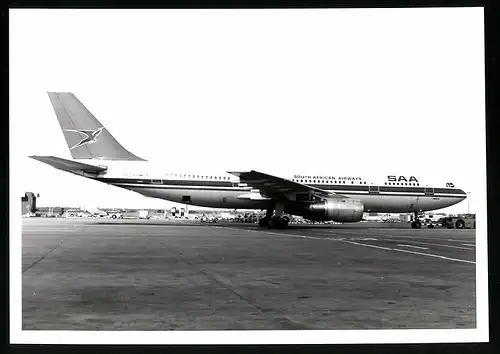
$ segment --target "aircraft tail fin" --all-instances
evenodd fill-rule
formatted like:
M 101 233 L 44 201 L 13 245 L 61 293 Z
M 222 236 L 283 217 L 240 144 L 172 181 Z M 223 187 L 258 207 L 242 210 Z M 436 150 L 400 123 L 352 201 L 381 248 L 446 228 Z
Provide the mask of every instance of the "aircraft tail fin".
M 76 97 L 73 93 L 67 92 L 47 92 L 71 153 L 73 159 L 89 159 L 112 160 L 145 161 L 145 160 L 133 154 L 124 148 Z

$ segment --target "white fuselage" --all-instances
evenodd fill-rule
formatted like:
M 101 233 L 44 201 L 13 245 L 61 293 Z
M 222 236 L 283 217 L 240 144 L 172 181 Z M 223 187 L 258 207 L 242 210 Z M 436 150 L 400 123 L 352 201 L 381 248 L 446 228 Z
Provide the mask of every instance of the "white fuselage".
M 265 209 L 271 206 L 272 202 L 262 195 L 259 190 L 241 183 L 238 177 L 228 173 L 211 174 L 189 173 L 126 172 L 125 168 L 114 168 L 108 165 L 108 171 L 96 180 L 140 193 L 145 196 L 168 200 L 174 202 L 206 207 L 236 209 Z M 391 179 L 379 182 L 370 181 L 360 177 L 324 176 L 312 176 L 296 175 L 288 179 L 300 183 L 336 193 L 362 202 L 365 211 L 376 212 L 388 212 L 398 213 L 436 210 L 456 204 L 465 199 L 466 193 L 459 189 L 443 185 L 435 185 L 423 184 L 416 179 L 409 182 L 398 182 Z M 148 171 L 143 164 L 141 164 L 142 171 Z

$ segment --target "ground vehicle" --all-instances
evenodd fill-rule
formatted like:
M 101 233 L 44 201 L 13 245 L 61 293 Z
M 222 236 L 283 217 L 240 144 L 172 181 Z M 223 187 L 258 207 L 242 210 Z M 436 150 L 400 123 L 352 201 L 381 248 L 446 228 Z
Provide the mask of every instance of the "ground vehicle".
M 443 214 L 422 214 L 424 215 L 420 215 L 419 219 L 421 223 L 422 226 L 427 226 L 428 228 L 432 228 L 436 227 L 443 226 Z
M 203 215 L 200 219 L 201 222 L 215 223 L 217 222 L 217 218 L 213 216 L 209 216 Z
M 452 216 L 445 218 L 443 222 L 445 223 L 442 225 L 448 228 L 455 228 L 460 229 L 464 228 L 471 229 L 476 229 L 475 214 L 462 214 L 457 216 Z
M 124 218 L 123 217 L 123 216 L 120 212 L 114 211 L 108 211 L 107 218 L 118 219 Z

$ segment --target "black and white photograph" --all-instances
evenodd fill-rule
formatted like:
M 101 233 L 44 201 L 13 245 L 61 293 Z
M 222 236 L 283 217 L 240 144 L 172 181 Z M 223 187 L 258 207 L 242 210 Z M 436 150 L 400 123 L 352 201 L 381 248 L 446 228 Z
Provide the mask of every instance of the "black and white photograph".
M 309 9 L 13 9 L 9 10 L 10 218 L 10 339 L 12 343 L 69 344 L 289 344 L 488 342 L 488 325 L 484 9 L 479 7 L 449 8 Z

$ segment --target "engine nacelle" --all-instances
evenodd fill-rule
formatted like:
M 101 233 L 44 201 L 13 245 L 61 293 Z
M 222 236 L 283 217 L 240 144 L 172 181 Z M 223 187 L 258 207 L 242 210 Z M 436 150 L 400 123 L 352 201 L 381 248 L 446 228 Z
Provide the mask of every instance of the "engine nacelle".
M 313 203 L 308 206 L 305 217 L 313 221 L 326 221 L 349 222 L 357 222 L 361 220 L 363 216 L 364 208 L 363 204 L 360 201 L 346 198 L 333 198 Z

